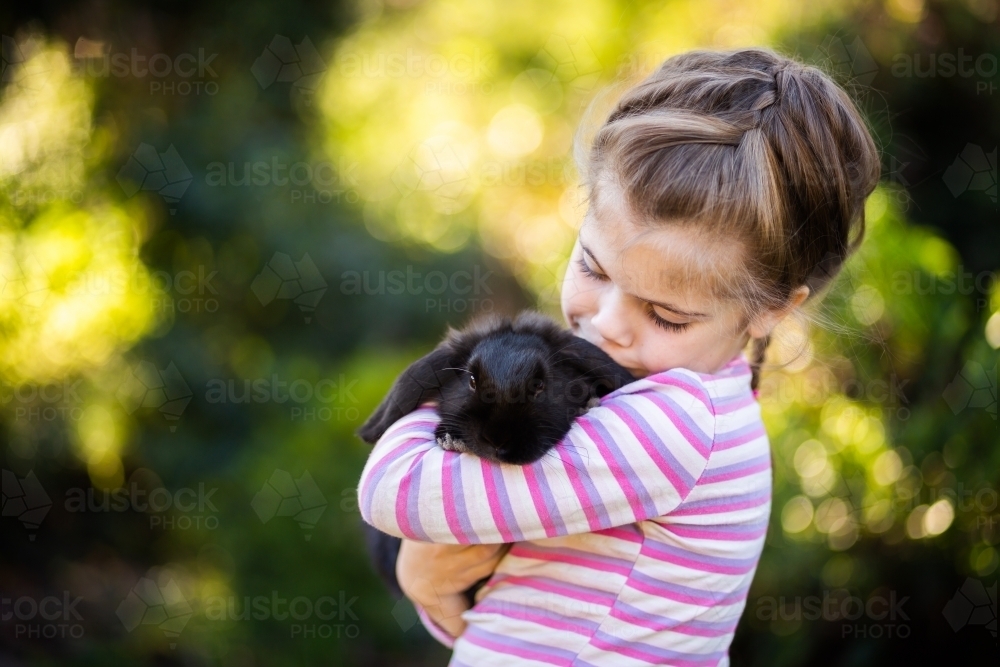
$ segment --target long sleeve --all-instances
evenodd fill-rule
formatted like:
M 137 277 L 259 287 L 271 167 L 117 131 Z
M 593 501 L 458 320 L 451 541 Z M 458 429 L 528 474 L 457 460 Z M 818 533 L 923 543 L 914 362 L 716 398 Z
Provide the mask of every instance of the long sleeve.
M 431 636 L 448 648 L 453 648 L 455 640 L 447 631 L 435 623 L 426 612 L 423 607 L 416 603 L 413 603 L 418 615 L 419 620 Z
M 676 368 L 639 380 L 605 396 L 599 405 L 576 419 L 566 437 L 538 462 L 523 466 L 493 463 L 470 454 L 442 450 L 437 444 L 433 432 L 440 418 L 435 408 L 424 405 L 394 423 L 375 445 L 359 480 L 359 505 L 363 519 L 384 532 L 409 539 L 441 543 L 493 543 L 522 541 L 601 530 L 665 515 L 682 503 L 705 469 L 715 436 L 715 412 L 711 397 L 697 373 Z

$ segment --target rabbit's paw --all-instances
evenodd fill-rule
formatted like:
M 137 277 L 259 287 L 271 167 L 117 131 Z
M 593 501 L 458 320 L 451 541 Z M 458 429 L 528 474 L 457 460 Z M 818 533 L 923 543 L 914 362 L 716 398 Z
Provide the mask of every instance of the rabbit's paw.
M 437 440 L 438 445 L 443 449 L 449 451 L 463 452 L 467 451 L 465 444 L 462 440 L 455 438 L 454 439 L 450 433 L 445 433 L 444 437 L 438 437 Z

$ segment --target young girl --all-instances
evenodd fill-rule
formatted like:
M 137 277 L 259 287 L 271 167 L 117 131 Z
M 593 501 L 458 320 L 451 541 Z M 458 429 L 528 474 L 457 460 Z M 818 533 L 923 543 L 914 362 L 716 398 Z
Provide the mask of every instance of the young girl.
M 879 154 L 862 118 L 846 94 L 821 72 L 761 48 L 728 52 L 695 51 L 671 58 L 621 98 L 598 132 L 581 169 L 590 202 L 562 288 L 562 311 L 570 328 L 642 378 L 610 394 L 581 418 L 550 455 L 529 466 L 502 465 L 439 448 L 432 433 L 440 418 L 429 403 L 394 424 L 374 448 L 360 479 L 359 498 L 363 519 L 385 532 L 407 538 L 398 563 L 399 579 L 430 630 L 454 650 L 451 666 L 564 665 L 568 666 L 723 665 L 763 547 L 772 502 L 770 451 L 755 395 L 760 367 L 772 328 L 830 281 L 864 235 L 864 203 L 879 179 Z M 497 566 L 472 608 L 457 617 L 454 595 Z

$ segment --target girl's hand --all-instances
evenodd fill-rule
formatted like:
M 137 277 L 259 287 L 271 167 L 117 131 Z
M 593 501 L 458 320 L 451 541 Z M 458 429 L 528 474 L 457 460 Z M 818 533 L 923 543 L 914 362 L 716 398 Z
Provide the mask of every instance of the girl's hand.
M 490 575 L 509 548 L 510 544 L 468 545 L 452 545 L 421 542 L 403 539 L 396 564 L 397 579 L 403 591 L 409 599 L 423 608 L 434 622 L 454 637 L 460 636 L 464 631 L 466 624 L 461 615 L 469 606 L 463 592 L 479 580 Z

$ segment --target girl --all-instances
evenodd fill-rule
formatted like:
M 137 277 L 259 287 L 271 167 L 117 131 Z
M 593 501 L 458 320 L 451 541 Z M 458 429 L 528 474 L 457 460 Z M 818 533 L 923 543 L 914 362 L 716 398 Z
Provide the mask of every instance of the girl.
M 440 418 L 429 403 L 395 423 L 374 448 L 360 479 L 359 498 L 363 518 L 384 532 L 407 538 L 397 567 L 402 586 L 415 601 L 426 626 L 454 650 L 451 666 L 530 665 L 728 665 L 729 647 L 762 550 L 770 513 L 771 473 L 769 445 L 756 400 L 758 377 L 771 329 L 829 282 L 863 237 L 865 201 L 879 178 L 879 154 L 862 118 L 846 94 L 822 72 L 761 48 L 726 52 L 695 51 L 671 58 L 621 98 L 602 126 L 580 168 L 590 201 L 561 291 L 562 311 L 570 328 L 642 378 L 610 394 L 581 418 L 550 455 L 527 467 L 503 465 L 438 448 L 432 433 Z M 473 608 L 457 616 L 454 595 L 495 567 Z

